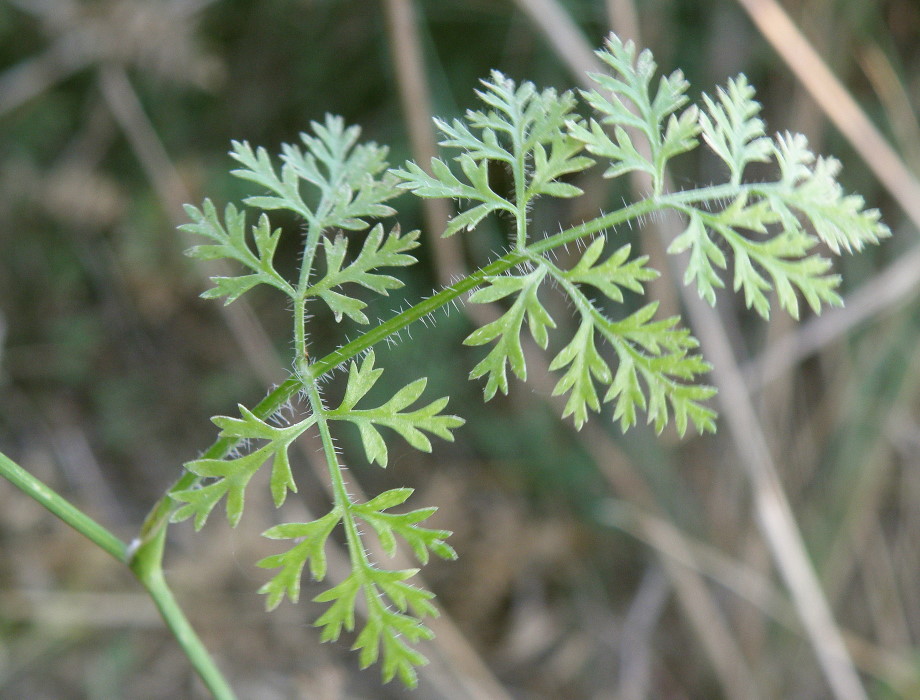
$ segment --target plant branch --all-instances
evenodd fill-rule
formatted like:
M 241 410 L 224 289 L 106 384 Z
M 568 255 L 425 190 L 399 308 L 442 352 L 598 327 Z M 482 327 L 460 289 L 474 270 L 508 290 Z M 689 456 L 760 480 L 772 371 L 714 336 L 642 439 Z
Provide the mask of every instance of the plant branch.
M 251 411 L 263 420 L 276 412 L 309 382 L 327 374 L 357 355 L 428 315 L 449 304 L 486 282 L 489 277 L 499 275 L 525 261 L 531 255 L 538 255 L 588 236 L 645 216 L 656 208 L 654 199 L 644 199 L 615 211 L 532 243 L 524 252 L 510 252 L 368 331 L 346 344 L 311 363 L 305 368 L 310 376 L 292 376 L 265 396 Z M 154 505 L 144 522 L 139 537 L 140 546 L 157 536 L 160 530 L 166 526 L 176 505 L 170 494 L 190 488 L 201 479 L 191 472 L 185 472 Z M 201 455 L 201 459 L 222 459 L 239 441 L 231 438 L 219 438 Z
M 63 497 L 2 453 L 0 453 L 0 474 L 14 485 L 68 525 L 86 537 L 118 561 L 125 564 L 129 561 L 128 545 L 111 532 L 73 505 Z
M 121 563 L 127 565 L 152 598 L 159 611 L 197 673 L 217 700 L 233 700 L 235 695 L 176 601 L 163 575 L 162 558 L 165 528 L 159 529 L 157 536 L 141 546 L 128 545 L 4 454 L 0 452 L 0 474 L 23 492 Z
M 216 700 L 235 700 L 236 696 L 199 637 L 192 627 L 168 585 L 163 574 L 162 560 L 166 531 L 163 527 L 154 539 L 147 542 L 145 546 L 137 550 L 128 566 L 147 591 L 173 635 L 201 679 Z

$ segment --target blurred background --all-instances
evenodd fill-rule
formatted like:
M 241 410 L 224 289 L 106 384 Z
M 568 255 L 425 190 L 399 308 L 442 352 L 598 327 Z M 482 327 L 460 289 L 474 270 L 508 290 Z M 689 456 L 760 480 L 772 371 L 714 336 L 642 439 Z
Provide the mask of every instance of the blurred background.
M 779 312 L 766 324 L 726 293 L 709 326 L 688 319 L 721 370 L 721 411 L 751 418 L 749 438 L 721 422 L 718 436 L 679 438 L 640 427 L 623 435 L 605 410 L 577 434 L 552 399 L 546 357 L 530 356 L 530 382 L 483 406 L 480 385 L 465 380 L 484 350 L 460 345 L 475 321 L 454 311 L 377 356 L 393 386 L 427 374 L 430 396 L 451 395 L 451 409 L 468 420 L 453 444 L 438 443 L 429 457 L 394 444 L 387 472 L 353 459 L 351 477 L 368 493 L 405 484 L 418 489 L 410 505 L 439 505 L 436 526 L 453 529 L 458 562 L 432 564 L 422 572 L 443 610 L 417 692 L 380 684 L 378 667 L 361 672 L 346 643 L 320 645 L 312 622 L 320 612 L 307 581 L 301 604 L 266 614 L 257 590 L 267 575 L 253 563 L 276 549 L 257 534 L 270 525 L 324 511 L 325 493 L 306 449 L 299 466 L 301 497 L 276 513 L 264 488 L 250 487 L 244 521 L 233 531 L 217 516 L 197 535 L 188 524 L 172 527 L 165 565 L 177 595 L 241 698 L 859 698 L 843 676 L 830 684 L 815 651 L 840 639 L 871 698 L 920 698 L 920 300 L 920 209 L 920 23 L 917 0 L 783 0 L 788 26 L 772 0 L 0 0 L 0 449 L 129 541 L 151 504 L 216 436 L 208 417 L 257 402 L 290 364 L 289 318 L 278 297 L 257 290 L 229 308 L 199 299 L 206 273 L 184 257 L 183 202 L 235 201 L 250 191 L 230 175 L 229 140 L 246 140 L 275 152 L 329 112 L 361 126 L 364 137 L 391 146 L 391 165 L 432 155 L 431 114 L 453 117 L 474 104 L 476 83 L 492 69 L 559 90 L 583 86 L 596 49 L 611 29 L 651 49 L 663 71 L 684 70 L 694 99 L 743 70 L 757 89 L 769 131 L 803 131 L 815 150 L 843 160 L 842 183 L 880 209 L 894 236 L 882 246 L 838 261 L 848 306 L 796 324 Z M 206 696 L 148 601 L 126 570 L 3 481 L 0 485 L 0 698 L 173 698 Z M 807 627 L 808 598 L 791 594 L 759 510 L 766 497 L 789 503 L 819 581 L 836 627 Z M 505 233 L 494 223 L 466 239 L 426 245 L 402 292 L 371 307 L 379 318 L 488 260 Z M 580 183 L 588 194 L 571 205 L 535 210 L 535 222 L 552 230 L 621 204 L 631 185 L 602 181 L 596 167 Z M 399 199 L 400 224 L 432 235 L 450 211 Z M 724 178 L 710 158 L 690 155 L 672 170 L 675 188 Z M 333 349 L 348 332 L 319 313 L 312 331 L 316 354 Z M 686 306 L 678 275 L 667 274 L 650 289 L 674 313 Z M 666 271 L 658 231 L 633 238 Z M 296 245 L 279 253 L 294 267 Z M 296 233 L 296 221 L 272 218 Z

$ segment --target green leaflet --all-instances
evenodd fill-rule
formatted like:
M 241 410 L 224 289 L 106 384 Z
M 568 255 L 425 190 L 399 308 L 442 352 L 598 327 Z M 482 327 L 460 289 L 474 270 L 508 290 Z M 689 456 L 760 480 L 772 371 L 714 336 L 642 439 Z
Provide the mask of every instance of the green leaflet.
M 327 567 L 325 548 L 327 539 L 341 519 L 341 513 L 336 509 L 321 518 L 307 523 L 288 523 L 272 527 L 261 534 L 268 539 L 298 539 L 299 543 L 284 553 L 268 556 L 256 563 L 263 568 L 282 568 L 280 572 L 274 575 L 272 579 L 261 587 L 258 592 L 267 595 L 266 607 L 269 611 L 276 609 L 286 595 L 293 603 L 298 602 L 303 569 L 309 562 L 311 577 L 319 582 L 325 578 Z
M 373 271 L 381 267 L 402 267 L 414 264 L 417 260 L 406 252 L 418 247 L 419 232 L 414 230 L 402 236 L 398 225 L 385 237 L 382 225 L 377 224 L 367 236 L 357 257 L 349 263 L 344 263 L 347 250 L 347 239 L 342 235 L 324 239 L 323 248 L 326 260 L 326 269 L 324 277 L 305 291 L 305 298 L 319 297 L 329 306 L 338 321 L 345 315 L 358 323 L 367 324 L 369 320 L 362 310 L 367 306 L 365 302 L 333 290 L 346 284 L 356 284 L 386 296 L 389 290 L 399 288 L 404 284 L 397 278 Z
M 489 80 L 482 80 L 483 89 L 476 92 L 488 109 L 468 111 L 464 117 L 449 122 L 435 118 L 435 125 L 444 137 L 440 143 L 443 147 L 462 150 L 455 159 L 466 181 L 461 180 L 442 159 L 432 158 L 430 175 L 414 162 L 393 171 L 402 181 L 399 186 L 423 197 L 441 197 L 476 203 L 451 219 L 443 235 L 450 236 L 462 230 L 472 231 L 488 214 L 503 211 L 513 214 L 518 222 L 518 246 L 524 243 L 523 220 L 531 200 L 543 195 L 565 198 L 581 195 L 580 188 L 559 179 L 588 168 L 594 161 L 582 154 L 583 147 L 565 131 L 565 124 L 571 118 L 576 102 L 572 92 L 559 93 L 551 89 L 540 92 L 529 81 L 518 85 L 497 71 L 493 71 Z M 511 170 L 516 190 L 509 195 L 497 193 L 491 188 L 488 175 L 490 162 L 499 163 Z
M 400 186 L 422 197 L 444 197 L 481 202 L 475 206 L 454 216 L 449 222 L 442 236 L 448 237 L 461 230 L 471 231 L 490 213 L 501 210 L 514 213 L 515 209 L 509 201 L 495 193 L 489 185 L 487 160 L 477 162 L 468 154 L 464 153 L 456 159 L 470 184 L 464 184 L 451 171 L 448 165 L 436 157 L 431 160 L 431 168 L 433 175 L 429 175 L 415 163 L 406 163 L 406 169 L 393 170 L 404 181 Z
M 245 212 L 237 210 L 233 203 L 226 206 L 224 217 L 226 225 L 222 224 L 212 202 L 206 199 L 201 210 L 191 205 L 185 205 L 185 210 L 194 223 L 181 225 L 180 229 L 212 239 L 215 244 L 194 246 L 186 251 L 187 255 L 203 260 L 232 259 L 252 270 L 253 274 L 235 277 L 211 277 L 216 286 L 200 295 L 205 298 L 217 298 L 225 296 L 225 304 L 229 304 L 254 286 L 264 283 L 275 287 L 291 297 L 295 296 L 294 288 L 273 268 L 273 258 L 281 233 L 279 229 L 271 230 L 267 215 L 261 214 L 257 225 L 250 229 L 256 246 L 255 252 L 251 249 L 246 237 Z
M 241 419 L 224 416 L 213 417 L 212 421 L 221 428 L 220 437 L 242 440 L 268 440 L 267 444 L 247 454 L 227 459 L 199 459 L 184 464 L 187 470 L 202 477 L 216 479 L 207 485 L 171 493 L 174 500 L 186 503 L 173 514 L 173 521 L 178 522 L 194 516 L 195 528 L 201 529 L 211 511 L 223 497 L 227 495 L 226 514 L 231 525 L 237 526 L 243 511 L 245 490 L 251 478 L 269 459 L 273 459 L 270 487 L 276 507 L 282 506 L 288 491 L 297 491 L 291 471 L 288 452 L 291 443 L 316 422 L 313 416 L 288 427 L 275 427 L 268 424 L 240 404 Z
M 354 572 L 340 584 L 313 599 L 317 602 L 333 602 L 315 624 L 323 629 L 321 635 L 322 641 L 333 641 L 338 639 L 343 629 L 349 631 L 355 628 L 354 606 L 358 593 L 362 591 L 369 607 L 367 619 L 351 649 L 360 651 L 360 666 L 365 668 L 382 658 L 382 679 L 387 683 L 397 675 L 408 688 L 415 688 L 418 682 L 415 667 L 427 664 L 427 659 L 408 644 L 433 637 L 432 631 L 418 620 L 423 616 L 436 615 L 436 611 L 429 601 L 434 597 L 431 592 L 403 582 L 415 574 L 418 570 L 384 571 L 367 566 Z M 384 601 L 384 596 L 393 602 L 397 609 L 390 608 Z
M 594 340 L 595 333 L 593 323 L 589 320 L 582 323 L 570 343 L 555 356 L 549 367 L 552 372 L 567 366 L 570 367 L 554 387 L 553 395 L 570 394 L 563 412 L 563 418 L 572 415 L 577 428 L 581 428 L 586 421 L 588 408 L 596 412 L 600 410 L 600 404 L 594 386 L 594 379 L 603 384 L 610 383 L 612 376 L 608 365 L 598 352 Z
M 659 276 L 658 271 L 645 267 L 649 257 L 643 256 L 630 260 L 631 247 L 629 244 L 621 246 L 602 263 L 596 264 L 604 249 L 607 239 L 602 235 L 593 240 L 575 266 L 563 273 L 564 277 L 573 282 L 592 286 L 614 302 L 624 302 L 623 289 L 641 294 L 644 290 L 643 282 L 654 280 Z
M 601 261 L 607 237 L 598 236 L 570 269 L 561 269 L 542 256 L 533 256 L 529 262 L 535 267 L 529 274 L 496 277 L 469 298 L 474 303 L 492 303 L 513 295 L 514 300 L 504 315 L 471 333 L 464 342 L 469 345 L 481 345 L 496 341 L 491 351 L 472 369 L 471 378 L 488 376 L 484 394 L 487 401 L 499 390 L 508 393 L 507 367 L 522 380 L 526 380 L 526 367 L 520 338 L 525 319 L 537 344 L 545 350 L 549 341 L 548 330 L 556 326 L 539 299 L 539 291 L 548 276 L 554 279 L 558 288 L 569 298 L 580 317 L 578 328 L 566 345 L 551 359 L 550 371 L 565 370 L 555 386 L 553 395 L 568 395 L 562 418 L 572 417 L 577 428 L 582 428 L 590 411 L 599 412 L 602 403 L 596 385 L 609 386 L 602 402 L 615 402 L 614 416 L 625 430 L 636 423 L 639 411 L 645 412 L 660 433 L 673 413 L 679 433 L 683 434 L 690 423 L 701 432 L 714 430 L 714 412 L 702 404 L 715 393 L 711 387 L 695 385 L 695 380 L 710 368 L 695 352 L 698 342 L 684 329 L 676 328 L 677 318 L 653 320 L 658 303 L 649 304 L 619 321 L 614 321 L 582 288 L 592 287 L 614 302 L 624 302 L 624 290 L 642 294 L 644 282 L 657 278 L 658 272 L 646 267 L 647 257 L 630 259 L 630 245 L 622 246 Z M 615 374 L 596 343 L 598 335 L 616 353 L 618 368 Z
M 748 84 L 744 74 L 728 81 L 727 90 L 718 88 L 718 102 L 704 93 L 703 100 L 707 109 L 699 114 L 699 124 L 705 143 L 728 165 L 731 175 L 731 182 L 736 185 L 740 184 L 745 166 L 751 162 L 765 162 L 769 160 L 772 148 L 770 139 L 765 136 L 765 125 L 757 115 L 760 110 L 760 104 L 754 100 L 754 89 Z
M 429 559 L 429 551 L 444 559 L 456 559 L 456 553 L 452 547 L 444 542 L 451 533 L 445 530 L 436 530 L 419 527 L 418 523 L 434 514 L 437 508 L 423 508 L 403 514 L 384 513 L 384 511 L 401 504 L 411 496 L 413 490 L 408 488 L 388 490 L 365 503 L 353 506 L 353 512 L 372 527 L 380 539 L 381 545 L 389 557 L 396 553 L 396 535 L 400 536 L 412 549 L 421 564 L 426 564 Z
M 274 195 L 248 197 L 244 201 L 247 205 L 265 210 L 288 209 L 302 216 L 313 229 L 320 231 L 335 227 L 350 230 L 361 230 L 368 227 L 367 218 L 391 217 L 396 211 L 384 203 L 398 194 L 393 177 L 385 173 L 387 149 L 372 143 L 359 144 L 360 129 L 355 126 L 345 128 L 342 118 L 328 115 L 324 123 L 311 122 L 313 134 L 301 133 L 300 137 L 306 148 L 306 153 L 295 145 L 285 144 L 282 151 L 282 164 L 280 178 L 265 149 L 260 147 L 254 151 L 247 142 L 234 142 L 230 155 L 244 167 L 231 171 L 237 177 L 251 181 L 269 190 Z M 309 205 L 300 191 L 304 182 L 315 191 L 316 205 Z
M 689 102 L 686 93 L 689 86 L 680 70 L 661 77 L 653 96 L 650 84 L 658 68 L 649 50 L 637 53 L 632 41 L 624 43 L 614 35 L 610 35 L 604 49 L 596 52 L 600 59 L 611 68 L 611 73 L 589 74 L 602 90 L 581 91 L 585 100 L 599 115 L 600 123 L 591 118 L 586 125 L 573 121 L 569 126 L 572 136 L 583 143 L 588 152 L 611 161 L 605 177 L 616 177 L 634 170 L 644 171 L 652 177 L 654 192 L 659 193 L 663 190 L 665 168 L 669 159 L 694 148 L 697 144 L 696 136 L 699 132 L 697 107 L 691 106 L 677 114 Z M 649 151 L 648 158 L 633 143 L 628 129 L 634 129 L 644 137 Z M 614 137 L 610 138 L 603 124 L 613 127 Z
M 448 441 L 453 441 L 451 430 L 461 426 L 465 421 L 457 416 L 440 414 L 447 404 L 448 398 L 440 398 L 420 408 L 410 411 L 403 410 L 419 399 L 428 381 L 423 377 L 402 388 L 385 403 L 374 409 L 358 409 L 354 406 L 368 393 L 378 380 L 384 370 L 374 367 L 375 355 L 371 350 L 360 365 L 353 361 L 350 367 L 345 396 L 339 408 L 326 412 L 329 419 L 349 421 L 358 427 L 368 461 L 386 468 L 388 461 L 387 445 L 377 427 L 381 426 L 389 428 L 401 435 L 411 445 L 420 451 L 431 452 L 431 444 L 425 432 L 431 433 Z
M 800 230 L 801 224 L 793 212 L 798 211 L 810 224 L 817 236 L 836 254 L 842 249 L 848 252 L 861 250 L 866 244 L 875 244 L 890 234 L 890 229 L 880 221 L 880 212 L 876 209 L 864 209 L 864 199 L 858 195 L 846 195 L 836 179 L 841 167 L 840 162 L 833 158 L 816 157 L 807 149 L 807 140 L 803 135 L 786 133 L 776 135 L 773 152 L 782 173 L 781 185 L 764 193 L 786 230 Z
M 414 667 L 427 662 L 424 657 L 406 643 L 431 638 L 431 630 L 421 622 L 421 618 L 438 614 L 431 602 L 433 593 L 406 581 L 417 573 L 417 569 L 387 571 L 372 565 L 363 553 L 352 561 L 358 565 L 345 580 L 315 597 L 314 601 L 332 603 L 314 624 L 323 628 L 322 641 L 337 640 L 343 630 L 350 631 L 355 628 L 355 609 L 359 592 L 368 603 L 366 624 L 359 634 L 353 648 L 361 651 L 360 662 L 363 668 L 382 658 L 382 675 L 386 683 L 397 674 L 406 685 L 413 687 L 418 683 Z M 412 493 L 412 489 L 402 488 L 387 491 L 364 503 L 351 503 L 309 523 L 291 523 L 273 527 L 262 534 L 273 539 L 296 539 L 301 540 L 286 552 L 264 558 L 258 564 L 261 568 L 281 568 L 259 591 L 267 595 L 266 605 L 270 609 L 277 607 L 285 596 L 297 603 L 303 569 L 309 562 L 312 578 L 323 581 L 326 573 L 325 544 L 334 527 L 345 518 L 351 522 L 356 518 L 364 521 L 374 529 L 385 551 L 391 556 L 396 552 L 396 535 L 408 543 L 421 563 L 427 563 L 430 552 L 444 559 L 456 559 L 456 552 L 444 541 L 451 532 L 420 527 L 418 523 L 430 517 L 436 509 L 426 508 L 400 514 L 384 512 L 405 502 Z
M 488 375 L 483 397 L 489 401 L 499 389 L 504 394 L 508 394 L 507 365 L 522 382 L 526 380 L 526 366 L 520 338 L 523 323 L 526 317 L 532 337 L 544 349 L 548 341 L 547 328 L 555 328 L 555 323 L 538 299 L 538 291 L 546 273 L 544 267 L 538 267 L 531 273 L 519 276 L 509 275 L 491 279 L 488 286 L 477 291 L 469 297 L 472 303 L 490 303 L 513 294 L 517 296 L 510 308 L 499 318 L 473 332 L 464 340 L 464 344 L 476 346 L 485 344 L 497 339 L 497 343 L 487 356 L 475 366 L 470 375 L 471 380 Z

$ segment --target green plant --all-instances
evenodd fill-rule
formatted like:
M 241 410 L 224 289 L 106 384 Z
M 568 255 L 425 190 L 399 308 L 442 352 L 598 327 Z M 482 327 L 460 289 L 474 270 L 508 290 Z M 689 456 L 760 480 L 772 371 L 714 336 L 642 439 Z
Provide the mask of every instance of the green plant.
M 677 317 L 658 318 L 655 300 L 629 311 L 626 293 L 640 296 L 657 273 L 627 245 L 612 243 L 618 229 L 670 209 L 684 215 L 687 225 L 668 250 L 687 254 L 686 280 L 712 305 L 731 265 L 733 286 L 763 318 L 770 314 L 772 292 L 783 310 L 798 318 L 800 295 L 816 313 L 826 304 L 839 304 L 839 279 L 818 247 L 850 251 L 889 235 L 887 229 L 857 195 L 845 195 L 836 180 L 838 161 L 814 156 L 801 135 L 766 136 L 752 88 L 741 75 L 697 106 L 689 104 L 685 77 L 678 70 L 652 84 L 657 68 L 650 54 L 612 36 L 598 54 L 610 70 L 593 77 L 599 88 L 583 93 L 544 91 L 493 72 L 477 93 L 484 106 L 450 122 L 436 120 L 448 157 L 389 170 L 384 147 L 358 141 L 359 129 L 331 116 L 301 136 L 302 146 L 284 145 L 278 165 L 264 149 L 234 142 L 235 174 L 263 191 L 219 212 L 210 201 L 186 209 L 192 222 L 181 227 L 204 241 L 187 252 L 200 260 L 228 259 L 246 270 L 243 275 L 214 277 L 204 296 L 232 302 L 260 283 L 276 288 L 292 307 L 294 355 L 290 377 L 254 407 L 238 406 L 239 416 L 215 416 L 220 435 L 153 508 L 136 541 L 127 547 L 3 457 L 0 466 L 7 477 L 132 568 L 146 586 L 215 695 L 231 693 L 183 618 L 163 580 L 161 562 L 167 524 L 190 519 L 200 529 L 221 501 L 231 526 L 241 520 L 247 486 L 255 473 L 271 461 L 270 489 L 276 507 L 297 487 L 287 450 L 308 429 L 319 433 L 332 486 L 331 510 L 312 522 L 280 524 L 263 533 L 267 538 L 294 541 L 289 550 L 258 562 L 275 573 L 261 589 L 271 610 L 286 597 L 297 602 L 305 567 L 316 581 L 326 578 L 325 544 L 341 524 L 352 567 L 348 576 L 314 599 L 329 605 L 317 621 L 324 641 L 356 628 L 356 607 L 363 598 L 366 618 L 354 642 L 362 668 L 381 660 L 383 680 L 417 684 L 415 668 L 426 661 L 413 644 L 432 635 L 423 618 L 437 614 L 432 593 L 411 581 L 419 569 L 387 569 L 369 557 L 360 527 L 370 527 L 391 556 L 404 541 L 423 566 L 432 554 L 453 560 L 448 532 L 421 526 L 435 508 L 393 513 L 413 494 L 410 488 L 391 489 L 362 503 L 348 494 L 333 433 L 342 422 L 357 428 L 367 462 L 388 466 L 386 427 L 418 450 L 431 451 L 430 434 L 450 441 L 464 420 L 445 412 L 448 398 L 419 403 L 427 380 L 414 380 L 377 406 L 365 399 L 381 375 L 375 345 L 469 293 L 470 303 L 504 303 L 500 317 L 468 334 L 465 345 L 490 347 L 470 375 L 484 381 L 484 399 L 509 391 L 508 370 L 523 382 L 528 376 L 520 338 L 525 324 L 536 345 L 549 350 L 556 323 L 544 304 L 547 293 L 565 295 L 577 326 L 572 336 L 554 343 L 550 370 L 562 373 L 552 393 L 566 397 L 563 415 L 579 427 L 606 402 L 624 431 L 643 418 L 660 432 L 672 419 L 679 433 L 715 430 L 715 413 L 705 404 L 715 391 L 700 381 L 709 367 Z M 509 248 L 494 261 L 383 322 L 371 325 L 357 287 L 383 295 L 402 284 L 385 269 L 411 265 L 419 234 L 377 222 L 397 213 L 388 203 L 404 191 L 460 202 L 443 235 L 472 231 L 489 215 L 510 221 Z M 539 198 L 572 198 L 583 194 L 572 178 L 599 160 L 613 179 L 638 170 L 650 179 L 651 189 L 644 198 L 553 235 L 533 229 L 529 213 Z M 672 192 L 665 188 L 668 161 L 697 147 L 701 138 L 729 170 L 726 183 Z M 323 358 L 309 353 L 308 304 L 326 304 L 337 321 L 347 318 L 370 329 Z M 273 227 L 267 211 L 293 211 L 305 224 L 298 278 L 285 279 L 272 260 L 283 232 Z M 344 398 L 335 406 L 322 397 L 322 384 L 337 367 L 348 366 Z M 743 183 L 744 170 L 752 162 L 774 163 L 780 173 L 773 181 Z M 296 421 L 283 420 L 281 410 L 297 394 L 308 407 Z M 559 264 L 557 252 L 572 242 L 582 247 L 575 263 Z M 505 192 L 489 177 L 496 165 L 509 173 L 511 185 Z M 262 211 L 254 225 L 247 222 L 246 209 Z M 590 118 L 578 114 L 582 102 L 594 111 Z

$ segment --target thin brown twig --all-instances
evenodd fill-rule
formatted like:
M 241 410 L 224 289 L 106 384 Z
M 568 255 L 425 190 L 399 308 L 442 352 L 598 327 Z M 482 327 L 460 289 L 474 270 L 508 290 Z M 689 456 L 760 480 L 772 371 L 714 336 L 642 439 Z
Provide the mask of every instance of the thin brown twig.
M 391 51 L 413 158 L 425 171 L 429 173 L 431 159 L 437 155 L 436 142 L 432 119 L 433 114 L 423 55 L 417 24 L 417 14 L 412 0 L 384 0 Z M 445 230 L 450 216 L 450 208 L 448 200 L 437 198 L 423 199 L 429 247 L 433 252 L 436 277 L 441 284 L 447 284 L 463 274 L 464 265 L 460 237 L 442 238 L 439 233 Z
M 713 365 L 713 379 L 718 389 L 723 418 L 731 433 L 737 451 L 751 483 L 755 516 L 779 570 L 787 585 L 798 613 L 827 680 L 835 696 L 841 700 L 863 700 L 866 696 L 807 552 L 759 421 L 735 359 L 721 320 L 716 312 L 695 294 L 685 292 L 684 299 L 692 324 L 701 342 L 703 351 Z
M 844 136 L 918 229 L 920 229 L 920 183 L 842 84 L 776 0 L 737 0 L 751 17 L 757 27 L 820 106 L 828 118 Z

